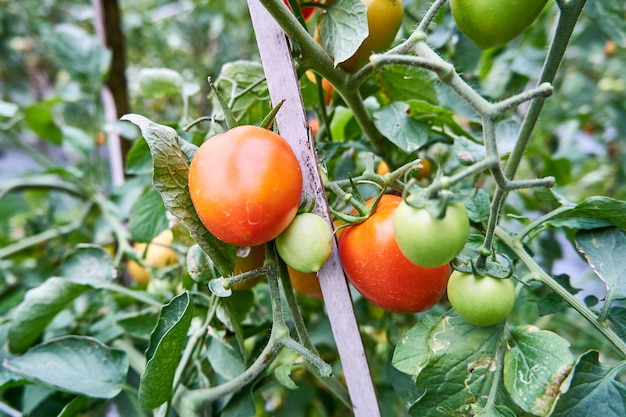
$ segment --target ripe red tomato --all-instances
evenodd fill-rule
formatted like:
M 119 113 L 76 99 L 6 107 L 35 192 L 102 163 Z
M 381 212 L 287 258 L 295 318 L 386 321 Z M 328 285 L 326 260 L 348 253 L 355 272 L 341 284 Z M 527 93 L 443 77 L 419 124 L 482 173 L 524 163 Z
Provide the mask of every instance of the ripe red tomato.
M 261 245 L 275 238 L 289 225 L 296 215 L 301 199 L 303 184 L 302 173 L 297 159 L 289 144 L 280 136 L 266 129 L 254 126 L 239 126 L 211 138 L 201 145 L 191 162 L 188 180 L 189 190 L 193 204 L 200 219 L 209 232 L 226 243 L 243 247 Z
M 393 213 L 402 200 L 400 196 L 384 195 L 381 200 L 375 213 L 362 223 L 344 228 L 338 242 L 339 255 L 347 277 L 352 284 L 364 297 L 377 306 L 392 312 L 407 313 L 427 310 L 437 303 L 445 291 L 450 271 L 448 263 L 431 269 L 415 265 L 402 254 L 395 240 L 393 228 Z
M 301 7 L 301 11 L 305 22 L 311 19 L 316 11 L 317 7 Z M 284 0 L 284 3 L 289 7 L 290 7 L 289 2 L 289 0 Z M 318 3 L 318 1 L 316 0 L 313 2 Z

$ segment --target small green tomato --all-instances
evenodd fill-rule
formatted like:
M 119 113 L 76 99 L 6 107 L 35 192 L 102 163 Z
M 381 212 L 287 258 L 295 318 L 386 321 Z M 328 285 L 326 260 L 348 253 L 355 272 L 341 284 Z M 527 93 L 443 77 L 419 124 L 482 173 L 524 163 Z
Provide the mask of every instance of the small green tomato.
M 296 216 L 290 225 L 275 240 L 277 251 L 280 256 L 286 264 L 297 271 L 305 273 L 318 271 L 328 259 L 332 250 L 332 231 L 327 222 L 321 216 L 311 213 L 303 213 Z

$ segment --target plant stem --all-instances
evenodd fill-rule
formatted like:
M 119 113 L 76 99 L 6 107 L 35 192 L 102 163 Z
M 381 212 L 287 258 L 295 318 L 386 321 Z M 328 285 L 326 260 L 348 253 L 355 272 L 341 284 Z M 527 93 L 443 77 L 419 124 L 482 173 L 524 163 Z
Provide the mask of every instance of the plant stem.
M 520 260 L 531 271 L 533 279 L 546 285 L 561 297 L 584 318 L 604 336 L 623 357 L 626 357 L 626 342 L 619 337 L 612 329 L 604 326 L 598 321 L 598 317 L 589 308 L 576 298 L 564 288 L 553 278 L 542 269 L 531 256 L 527 253 L 522 244 L 518 239 L 514 239 L 502 229 L 497 228 L 496 233 L 499 239 L 513 251 Z

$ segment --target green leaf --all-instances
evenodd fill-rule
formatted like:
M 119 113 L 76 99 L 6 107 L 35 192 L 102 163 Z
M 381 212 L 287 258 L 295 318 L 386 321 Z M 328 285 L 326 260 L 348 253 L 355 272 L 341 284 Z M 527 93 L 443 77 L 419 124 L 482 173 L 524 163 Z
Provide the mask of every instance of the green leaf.
M 615 328 L 615 330 L 618 335 L 622 340 L 626 341 L 626 308 L 622 307 L 610 307 L 608 317 L 611 322 Z
M 604 282 L 607 289 L 606 302 L 610 304 L 613 299 L 626 299 L 626 258 L 623 256 L 626 251 L 626 231 L 613 227 L 608 228 L 579 231 L 575 237 L 575 241 L 577 249 L 585 258 L 596 275 Z
M 111 59 L 111 52 L 105 47 L 101 45 L 96 37 L 81 27 L 70 23 L 63 23 L 56 26 L 55 30 L 53 48 L 55 58 L 59 65 L 69 73 L 73 79 L 80 82 L 83 87 L 87 87 L 94 92 L 99 90 L 102 84 L 103 77 L 109 67 Z
M 149 147 L 146 141 L 141 138 L 134 141 L 132 146 L 127 156 L 125 169 L 127 173 L 135 175 L 147 175 L 152 174 L 153 168 L 153 163 Z
M 575 361 L 569 349 L 569 343 L 555 333 L 541 330 L 536 327 L 528 325 L 514 327 L 512 337 L 514 344 L 505 354 L 504 381 L 506 389 L 517 405 L 527 412 L 537 415 L 549 415 L 551 409 L 560 392 L 561 386 L 570 373 Z
M 461 136 L 454 141 L 453 150 L 455 155 L 461 164 L 466 165 L 471 165 L 485 158 L 485 149 L 483 145 L 471 140 Z
M 182 96 L 183 80 L 182 76 L 174 70 L 166 68 L 142 68 L 139 72 L 137 82 L 140 96 L 146 98 L 156 98 L 178 96 Z
M 325 13 L 319 16 L 318 24 L 318 28 L 322 44 L 330 56 L 334 58 L 334 64 L 335 66 L 351 57 L 357 50 L 367 37 L 369 33 L 367 17 L 367 7 L 361 1 L 345 0 L 335 0 Z
M 90 337 L 78 336 L 65 336 L 31 348 L 23 355 L 4 361 L 3 366 L 18 374 L 26 380 L 36 383 L 42 383 L 63 391 L 96 398 L 112 398 L 119 394 L 126 381 L 129 366 L 128 359 L 125 353 L 108 347 L 98 340 Z
M 259 62 L 247 61 L 233 61 L 222 66 L 220 74 L 215 84 L 237 118 L 238 125 L 257 124 L 269 113 L 270 109 L 269 94 L 265 80 L 265 74 L 262 66 Z M 212 97 L 212 105 L 218 119 L 224 120 L 224 115 L 220 107 L 216 97 Z
M 61 266 L 61 275 L 75 283 L 86 284 L 96 288 L 100 284 L 110 282 L 116 278 L 117 274 L 117 270 L 111 257 L 107 251 L 99 245 L 81 244 L 65 258 Z
M 608 38 L 613 39 L 622 47 L 626 47 L 626 21 L 624 18 L 624 2 L 620 0 L 605 0 L 601 1 L 589 1 L 585 10 L 588 15 L 594 20 L 598 28 L 605 33 Z
M 165 402 L 171 400 L 173 391 L 173 382 L 175 374 L 191 322 L 193 311 L 193 306 L 190 301 L 189 292 L 184 292 L 173 299 L 161 309 L 158 323 L 152 333 L 150 343 L 146 353 L 147 362 L 145 371 L 141 376 L 139 388 L 139 401 L 142 407 L 148 409 L 156 408 Z
M 394 354 L 393 363 L 396 368 L 416 374 L 415 383 L 418 389 L 425 389 L 424 395 L 409 409 L 410 415 L 424 417 L 439 417 L 442 409 L 453 415 L 468 415 L 471 409 L 484 406 L 495 372 L 500 372 L 494 361 L 497 347 L 502 337 L 503 326 L 479 327 L 470 324 L 460 317 L 452 310 L 446 315 L 419 323 L 411 329 L 398 345 Z
M 148 338 L 158 322 L 158 314 L 154 312 L 152 308 L 147 309 L 142 311 L 123 314 L 115 320 L 115 324 L 123 329 L 128 333 L 135 336 L 143 338 Z
M 220 337 L 217 333 L 213 332 L 207 344 L 207 357 L 213 369 L 221 378 L 222 382 L 228 381 L 236 377 L 240 374 L 244 372 L 245 368 L 242 356 L 237 348 L 232 344 Z
M 410 152 L 415 151 L 427 143 L 429 138 L 428 133 L 430 129 L 429 125 L 420 121 L 416 120 L 410 116 L 410 109 L 408 104 L 403 102 L 395 102 L 374 113 L 374 121 L 378 129 L 392 142 L 406 152 Z
M 55 145 L 60 145 L 63 140 L 63 134 L 61 129 L 55 122 L 52 110 L 57 101 L 55 99 L 32 104 L 28 106 L 24 109 L 24 120 L 30 129 L 40 138 Z
M 9 349 L 15 353 L 21 353 L 37 341 L 47 326 L 58 313 L 65 308 L 67 304 L 92 287 L 87 284 L 77 283 L 58 277 L 51 277 L 39 286 L 29 290 L 26 294 L 21 304 L 16 308 L 9 332 Z
M 483 222 L 488 220 L 490 212 L 490 198 L 487 192 L 482 189 L 478 189 L 476 193 L 471 200 L 466 202 L 465 205 L 467 209 L 470 220 L 477 223 Z
M 297 389 L 299 387 L 295 383 L 291 378 L 292 363 L 284 363 L 276 368 L 274 371 L 277 381 L 282 385 L 288 389 L 293 390 Z
M 391 101 L 403 101 L 421 103 L 431 106 L 437 103 L 437 92 L 435 88 L 434 77 L 431 72 L 425 70 L 420 68 L 408 66 L 393 65 L 381 68 L 379 80 L 383 94 Z M 432 106 L 434 107 L 428 109 L 428 113 L 441 112 L 454 114 L 445 109 Z M 427 113 L 425 110 L 420 113 Z
M 129 223 L 129 227 L 131 235 L 131 239 L 136 242 L 149 242 L 161 232 L 167 229 L 169 225 L 163 200 L 158 192 L 151 187 L 135 204 L 132 209 Z
M 593 196 L 586 199 L 571 209 L 551 219 L 548 223 L 554 226 L 560 226 L 564 225 L 571 228 L 588 229 L 609 226 L 606 222 L 610 222 L 617 227 L 624 229 L 626 226 L 626 201 L 615 200 L 609 197 L 599 196 Z M 572 223 L 572 220 L 579 221 L 581 224 Z
M 154 162 L 153 184 L 155 188 L 160 194 L 167 210 L 171 213 L 187 228 L 194 239 L 211 258 L 222 275 L 227 276 L 234 267 L 236 248 L 221 241 L 211 234 L 204 226 L 199 219 L 192 202 L 187 185 L 189 169 L 178 143 L 178 136 L 172 128 L 156 124 L 141 115 L 129 114 L 122 118 L 137 125 L 140 129 L 150 148 Z
M 574 374 L 567 392 L 563 394 L 556 406 L 552 417 L 582 417 L 586 416 L 619 417 L 626 415 L 626 385 L 615 378 L 620 368 L 611 368 L 601 365 L 598 360 L 598 351 L 589 351 L 580 357 L 574 369 Z

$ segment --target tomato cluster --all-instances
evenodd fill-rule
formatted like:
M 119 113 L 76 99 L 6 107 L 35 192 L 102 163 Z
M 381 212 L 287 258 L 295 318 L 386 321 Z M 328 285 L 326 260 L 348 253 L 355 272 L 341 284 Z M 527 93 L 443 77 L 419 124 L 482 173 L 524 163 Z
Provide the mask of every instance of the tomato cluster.
M 193 205 L 202 223 L 214 236 L 226 243 L 239 247 L 234 274 L 240 274 L 261 267 L 264 260 L 264 244 L 274 240 L 279 254 L 289 267 L 300 274 L 316 273 L 326 261 L 331 253 L 332 230 L 323 217 L 310 213 L 297 214 L 302 195 L 303 181 L 300 165 L 290 145 L 279 135 L 261 127 L 251 126 L 239 126 L 212 137 L 199 147 L 191 162 L 188 177 L 188 186 Z M 252 279 L 234 285 L 235 290 L 248 288 L 258 280 Z M 305 290 L 314 294 L 318 291 Z
M 427 310 L 437 303 L 445 291 L 451 267 L 447 263 L 431 268 L 414 264 L 403 255 L 396 242 L 393 224 L 393 214 L 402 201 L 402 197 L 391 195 L 383 195 L 374 213 L 361 223 L 345 227 L 339 238 L 339 255 L 348 279 L 364 298 L 387 311 L 403 313 L 416 312 Z M 369 200 L 368 205 L 372 204 L 374 200 Z

